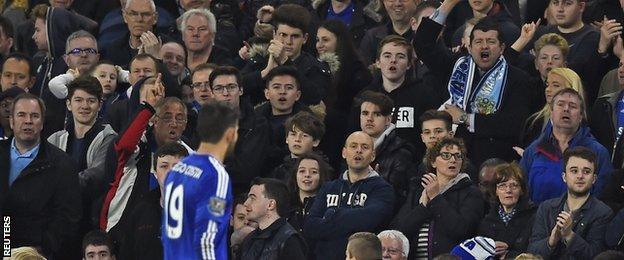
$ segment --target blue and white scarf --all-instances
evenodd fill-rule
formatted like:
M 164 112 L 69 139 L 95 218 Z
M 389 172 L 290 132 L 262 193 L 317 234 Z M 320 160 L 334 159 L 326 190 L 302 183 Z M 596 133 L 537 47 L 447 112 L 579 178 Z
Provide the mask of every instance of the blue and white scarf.
M 471 56 L 464 56 L 456 61 L 448 85 L 450 98 L 445 104 L 457 105 L 468 113 L 484 114 L 486 115 L 495 113 L 500 107 L 507 78 L 508 64 L 502 55 L 493 67 L 484 74 L 474 90 L 472 88 L 474 74 L 477 68 Z

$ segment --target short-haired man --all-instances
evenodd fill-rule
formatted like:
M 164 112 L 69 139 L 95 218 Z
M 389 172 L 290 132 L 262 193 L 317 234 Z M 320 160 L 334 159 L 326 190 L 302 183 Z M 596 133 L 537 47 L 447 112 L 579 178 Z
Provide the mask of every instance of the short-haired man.
M 398 260 L 407 260 L 409 253 L 410 246 L 409 241 L 405 235 L 401 232 L 396 230 L 384 230 L 377 235 L 381 242 L 382 248 L 381 250 L 383 259 Z
M 357 232 L 349 237 L 348 242 L 346 249 L 346 260 L 376 260 L 381 259 L 382 253 L 382 246 L 379 238 L 372 233 L 368 232 Z
M 414 169 L 415 163 L 414 158 L 415 148 L 410 144 L 398 136 L 395 124 L 391 123 L 392 115 L 392 110 L 394 106 L 392 99 L 381 93 L 366 91 L 360 95 L 360 129 L 374 139 L 375 159 L 371 165 L 386 181 L 392 185 L 395 192 L 395 210 L 398 210 L 402 205 L 406 197 L 409 190 L 409 180 L 415 174 Z
M 187 66 L 192 70 L 200 64 L 211 63 L 222 65 L 228 65 L 232 63 L 231 58 L 228 54 L 228 50 L 214 44 L 217 32 L 217 23 L 214 14 L 207 9 L 201 8 L 199 9 L 191 9 L 182 14 L 179 29 L 182 34 L 182 38 L 187 51 Z
M 426 110 L 439 106 L 436 104 L 431 104 L 428 93 L 414 82 L 409 79 L 407 71 L 411 68 L 413 59 L 413 50 L 412 46 L 405 38 L 395 35 L 389 35 L 380 41 L 376 58 L 375 67 L 379 69 L 381 73 L 381 77 L 372 81 L 364 90 L 370 90 L 376 92 L 382 93 L 390 97 L 394 103 L 392 123 L 395 125 L 398 136 L 412 144 L 416 148 L 415 159 L 424 156 L 424 149 L 418 137 L 420 130 L 417 122 L 418 116 Z
M 115 260 L 116 258 L 114 245 L 107 233 L 99 229 L 91 231 L 85 235 L 82 241 L 83 256 L 82 259 L 85 260 Z
M 186 105 L 180 100 L 174 97 L 164 98 L 164 88 L 160 74 L 156 79 L 152 78 L 145 80 L 144 84 L 138 88 L 141 103 L 136 114 L 129 125 L 114 144 L 114 153 L 107 153 L 107 161 L 117 161 L 112 184 L 107 190 L 100 214 L 100 221 L 99 226 L 102 230 L 106 230 L 116 241 L 121 241 L 124 228 L 130 219 L 130 215 L 126 208 L 134 208 L 139 199 L 158 187 L 157 179 L 151 173 L 156 172 L 153 168 L 154 152 L 162 145 L 174 142 L 183 145 L 190 153 L 192 149 L 181 139 L 182 133 L 186 127 L 187 117 Z M 151 122 L 151 126 L 147 125 Z
M 88 75 L 84 75 L 76 79 L 69 84 L 69 93 L 66 101 L 67 109 L 71 114 L 72 118 L 66 126 L 66 129 L 54 133 L 46 140 L 72 157 L 76 163 L 84 207 L 82 229 L 89 230 L 97 225 L 98 214 L 92 214 L 91 207 L 92 202 L 100 197 L 106 186 L 105 165 L 107 152 L 117 135 L 110 125 L 104 123 L 98 119 L 98 113 L 102 105 L 102 88 L 98 80 Z
M 163 240 L 165 259 L 177 259 L 181 257 L 187 259 L 220 259 L 228 256 L 228 229 L 232 211 L 233 201 L 232 187 L 229 175 L 223 163 L 226 158 L 233 155 L 238 136 L 239 114 L 236 108 L 222 102 L 211 102 L 202 107 L 199 114 L 197 126 L 200 142 L 197 152 L 185 158 L 177 164 L 168 175 L 165 181 L 164 217 Z
M 584 147 L 575 147 L 567 150 L 564 154 L 563 161 L 564 169 L 561 176 L 567 187 L 567 191 L 563 196 L 545 201 L 540 205 L 536 215 L 531 237 L 529 243 L 528 252 L 541 255 L 546 258 L 561 259 L 591 259 L 596 255 L 606 249 L 605 240 L 605 231 L 613 211 L 605 204 L 589 193 L 598 177 L 596 172 L 597 158 L 593 151 Z
M 453 123 L 458 124 L 455 137 L 462 137 L 466 143 L 469 158 L 477 165 L 490 158 L 497 157 L 507 160 L 515 159 L 516 155 L 512 147 L 517 144 L 521 129 L 530 112 L 528 105 L 532 93 L 531 86 L 526 85 L 527 73 L 509 64 L 502 55 L 505 45 L 499 24 L 491 17 L 482 18 L 474 27 L 470 35 L 469 54 L 458 57 L 452 56 L 437 37 L 444 26 L 446 16 L 460 0 L 450 0 L 443 3 L 430 18 L 424 18 L 417 30 L 414 44 L 417 55 L 428 67 L 442 77 L 450 75 L 448 86 L 450 98 L 442 107 L 453 117 Z
M 66 42 L 64 59 L 70 69 L 78 70 L 78 72 L 86 73 L 91 68 L 98 62 L 100 55 L 98 49 L 96 37 L 84 30 L 79 30 L 74 32 L 67 38 Z
M 214 64 L 208 63 L 203 64 L 199 64 L 196 68 L 192 70 L 190 77 L 192 82 L 191 86 L 193 93 L 194 100 L 192 104 L 192 109 L 197 113 L 201 107 L 203 105 L 209 102 L 213 97 L 209 81 L 209 77 L 213 70 L 218 66 Z
M 17 87 L 12 87 L 7 90 L 0 93 L 0 140 L 6 139 L 13 135 L 13 132 L 10 126 L 10 120 L 11 112 L 13 101 L 17 96 L 25 92 L 21 88 Z
M 346 160 L 348 169 L 336 180 L 326 183 L 319 191 L 304 225 L 305 235 L 311 240 L 316 241 L 316 246 L 313 250 L 318 259 L 343 259 L 349 236 L 355 232 L 366 231 L 370 232 L 377 230 L 392 217 L 394 202 L 394 192 L 391 186 L 374 170 L 370 167 L 370 163 L 375 159 L 374 143 L 372 138 L 364 132 L 353 132 L 347 139 L 342 150 L 342 156 Z
M 78 175 L 73 160 L 65 153 L 46 141 L 41 136 L 46 110 L 43 102 L 40 98 L 25 92 L 14 99 L 10 123 L 13 133 L 13 138 L 0 141 L 0 182 L 3 192 L 0 192 L 0 215 L 11 217 L 11 247 L 28 246 L 39 247 L 44 255 L 58 259 L 66 259 L 74 253 L 62 249 L 71 248 L 79 248 L 78 244 L 71 244 L 78 236 L 78 226 L 81 216 L 81 195 L 78 186 Z
M 105 47 L 104 52 L 105 59 L 109 60 L 115 64 L 123 67 L 127 67 L 131 59 L 139 53 L 146 53 L 154 56 L 158 56 L 161 46 L 161 38 L 155 34 L 153 29 L 158 19 L 158 13 L 153 0 L 127 0 L 122 8 L 122 14 L 123 20 L 126 24 L 129 32 L 125 37 L 122 37 L 112 42 Z
M 331 81 L 331 77 L 327 65 L 319 61 L 309 53 L 303 51 L 302 48 L 307 41 L 309 37 L 308 31 L 311 17 L 308 10 L 301 6 L 294 4 L 283 4 L 274 11 L 273 18 L 273 23 L 275 27 L 273 40 L 271 40 L 268 50 L 269 54 L 267 63 L 250 61 L 243 70 L 245 77 L 245 83 L 249 94 L 252 98 L 262 96 L 262 90 L 265 86 L 266 79 L 272 69 L 281 65 L 286 65 L 293 66 L 300 72 L 301 92 L 301 102 L 307 105 L 312 105 L 319 104 L 327 95 Z
M 186 65 L 186 51 L 185 47 L 181 44 L 175 41 L 171 41 L 162 45 L 162 46 L 159 52 L 159 56 L 162 60 L 170 74 L 175 78 L 176 78 L 179 85 L 185 77 L 186 78 L 190 73 L 190 72 Z
M 276 153 L 282 155 L 283 159 L 281 164 L 274 168 L 269 176 L 280 180 L 287 181 L 288 178 L 293 171 L 298 158 L 305 154 L 312 153 L 319 145 L 325 133 L 325 123 L 315 115 L 309 112 L 302 111 L 287 119 L 282 128 L 282 132 L 284 132 L 285 143 L 288 149 L 286 155 L 284 155 L 279 147 L 281 144 L 278 143 L 278 147 L 276 147 Z
M 266 154 L 270 147 L 270 127 L 266 119 L 254 112 L 253 108 L 247 99 L 241 99 L 244 89 L 240 79 L 240 74 L 236 68 L 228 66 L 214 68 L 209 77 L 209 83 L 214 100 L 226 102 L 232 107 L 237 108 L 241 111 L 241 115 L 238 128 L 239 138 L 236 144 L 235 156 L 225 161 L 226 168 L 233 180 L 233 187 L 235 194 L 241 193 L 248 189 L 249 182 L 260 175 L 264 167 Z
M 290 208 L 289 206 L 290 194 L 286 184 L 278 180 L 267 178 L 255 178 L 252 182 L 249 191 L 247 199 L 244 204 L 247 211 L 247 220 L 258 223 L 258 228 L 247 236 L 240 247 L 240 253 L 237 254 L 237 259 L 266 259 L 270 258 L 279 259 L 306 259 L 306 246 L 303 237 L 289 224 L 284 216 L 288 216 Z
M 35 70 L 30 57 L 20 53 L 12 53 L 2 62 L 2 74 L 0 78 L 0 85 L 2 93 L 12 87 L 18 87 L 27 92 L 34 86 L 36 78 L 35 77 Z
M 389 20 L 386 24 L 380 25 L 369 30 L 366 33 L 362 39 L 359 48 L 360 54 L 363 57 L 365 64 L 373 64 L 378 57 L 379 56 L 375 54 L 380 47 L 379 45 L 382 40 L 389 35 L 395 35 L 400 36 L 410 41 L 412 40 L 414 34 L 410 27 L 410 21 L 416 10 L 416 6 L 422 1 L 418 0 L 396 1 L 389 0 L 384 0 L 383 3 L 384 7 L 388 14 Z
M 66 41 L 65 53 L 63 57 L 69 69 L 66 73 L 61 74 L 51 79 L 49 83 L 49 87 L 52 93 L 59 99 L 65 99 L 67 96 L 67 85 L 82 73 L 83 74 L 87 73 L 92 67 L 96 65 L 99 60 L 100 55 L 98 49 L 96 38 L 88 32 L 83 30 L 79 30 L 71 34 Z
M 550 120 L 553 124 L 547 126 L 543 131 L 540 138 L 534 141 L 524 152 L 520 165 L 528 177 L 529 195 L 533 203 L 540 203 L 546 200 L 558 197 L 565 193 L 566 187 L 559 177 L 559 173 L 563 172 L 561 162 L 562 154 L 568 149 L 580 146 L 589 148 L 597 154 L 597 160 L 594 166 L 596 177 L 596 183 L 591 188 L 591 194 L 599 194 L 611 174 L 613 169 L 607 149 L 603 146 L 591 135 L 589 127 L 582 124 L 586 119 L 584 98 L 574 90 L 570 88 L 565 88 L 555 94 L 550 106 L 551 113 Z

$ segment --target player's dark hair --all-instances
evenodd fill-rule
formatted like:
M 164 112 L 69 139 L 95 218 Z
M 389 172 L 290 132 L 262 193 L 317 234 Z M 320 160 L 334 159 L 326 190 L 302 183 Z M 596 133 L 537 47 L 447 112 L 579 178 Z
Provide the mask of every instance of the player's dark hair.
M 228 128 L 237 126 L 239 118 L 239 112 L 237 108 L 234 108 L 225 102 L 211 101 L 202 106 L 198 114 L 196 130 L 201 142 L 213 143 L 214 144 L 220 141 Z

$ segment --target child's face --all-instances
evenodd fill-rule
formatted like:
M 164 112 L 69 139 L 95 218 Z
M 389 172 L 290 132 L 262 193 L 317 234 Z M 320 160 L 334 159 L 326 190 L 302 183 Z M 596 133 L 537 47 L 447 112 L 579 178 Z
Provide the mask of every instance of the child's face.
M 230 224 L 233 228 L 234 230 L 238 230 L 244 226 L 247 225 L 248 221 L 246 219 L 246 210 L 244 205 L 242 204 L 237 204 L 234 209 L 233 213 L 233 217 L 231 219 Z
M 314 147 L 318 146 L 320 140 L 314 140 L 312 136 L 302 131 L 295 127 L 287 132 L 286 141 L 288 145 L 289 150 L 294 157 L 307 153 L 312 152 Z
M 116 91 L 117 85 L 117 81 L 118 73 L 115 67 L 111 65 L 107 64 L 101 64 L 96 68 L 92 74 L 92 76 L 96 77 L 100 83 L 102 87 L 104 96 L 112 93 Z
M 160 187 L 163 187 L 163 184 L 169 170 L 178 162 L 183 158 L 171 155 L 164 155 L 166 156 L 159 157 L 157 158 L 156 177 Z

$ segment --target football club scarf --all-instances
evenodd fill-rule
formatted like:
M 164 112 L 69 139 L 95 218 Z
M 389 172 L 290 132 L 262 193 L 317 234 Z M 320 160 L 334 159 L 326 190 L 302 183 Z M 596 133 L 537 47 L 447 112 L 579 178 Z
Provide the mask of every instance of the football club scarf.
M 471 56 L 464 56 L 456 61 L 448 85 L 448 90 L 451 98 L 444 103 L 456 105 L 463 109 L 468 113 L 484 114 L 486 115 L 495 113 L 500 107 L 506 83 L 508 70 L 508 65 L 505 59 L 501 56 L 492 68 L 486 72 L 473 90 L 472 87 L 474 75 L 477 68 Z

